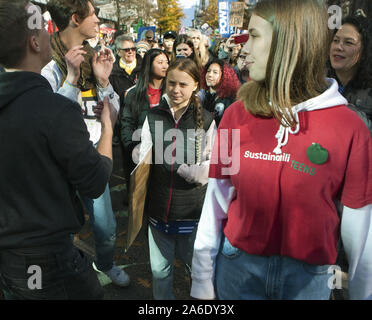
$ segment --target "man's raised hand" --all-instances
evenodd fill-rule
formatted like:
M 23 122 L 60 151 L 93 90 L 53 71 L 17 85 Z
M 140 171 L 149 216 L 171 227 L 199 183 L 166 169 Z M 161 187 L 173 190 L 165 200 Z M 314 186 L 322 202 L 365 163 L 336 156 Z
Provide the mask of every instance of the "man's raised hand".
M 84 60 L 84 56 L 83 55 L 87 53 L 86 51 L 82 50 L 83 46 L 79 45 L 74 47 L 69 50 L 65 56 L 65 59 L 67 67 L 67 75 L 66 80 L 71 84 L 76 86 L 80 77 L 80 68 L 81 64 Z
M 107 87 L 109 83 L 109 77 L 111 73 L 113 66 L 114 60 L 113 55 L 111 50 L 107 48 L 105 48 L 99 52 L 99 56 L 96 52 L 93 57 L 92 62 L 93 71 L 99 86 L 103 88 Z

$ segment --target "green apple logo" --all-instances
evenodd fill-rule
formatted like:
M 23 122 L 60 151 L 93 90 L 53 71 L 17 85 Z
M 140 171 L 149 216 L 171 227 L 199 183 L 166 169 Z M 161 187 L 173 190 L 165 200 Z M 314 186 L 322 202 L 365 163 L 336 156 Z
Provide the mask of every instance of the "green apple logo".
M 307 156 L 311 163 L 318 164 L 318 165 L 323 164 L 328 161 L 328 151 L 321 146 L 321 145 L 317 143 L 313 143 L 310 147 L 307 148 Z

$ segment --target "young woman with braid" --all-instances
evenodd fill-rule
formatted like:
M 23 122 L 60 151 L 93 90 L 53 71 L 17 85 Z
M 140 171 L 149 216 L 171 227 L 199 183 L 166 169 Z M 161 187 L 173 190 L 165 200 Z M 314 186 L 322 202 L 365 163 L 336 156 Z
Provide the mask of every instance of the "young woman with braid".
M 150 259 L 153 278 L 153 291 L 154 299 L 175 299 L 173 292 L 173 262 L 175 254 L 185 263 L 186 269 L 190 271 L 194 240 L 198 223 L 207 186 L 211 148 L 216 130 L 216 126 L 212 115 L 202 107 L 197 96 L 200 80 L 200 71 L 195 63 L 190 59 L 178 59 L 169 67 L 166 79 L 166 92 L 157 108 L 151 109 L 148 113 L 142 129 L 139 160 L 141 160 L 152 145 L 152 165 L 146 202 L 146 213 L 149 218 L 149 235 Z

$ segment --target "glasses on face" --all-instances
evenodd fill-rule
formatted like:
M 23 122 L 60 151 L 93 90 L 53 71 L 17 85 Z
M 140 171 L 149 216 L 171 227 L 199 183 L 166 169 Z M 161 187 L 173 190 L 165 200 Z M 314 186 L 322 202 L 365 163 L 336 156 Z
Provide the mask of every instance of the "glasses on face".
M 95 12 L 95 15 L 98 17 L 100 10 L 101 9 L 96 7 L 94 8 Z
M 121 50 L 127 53 L 131 51 L 136 51 L 136 48 L 134 47 L 130 47 L 132 48 L 118 48 L 118 50 L 120 50 L 121 52 Z
M 245 60 L 247 59 L 247 56 L 245 55 L 239 55 L 239 58 L 244 61 Z

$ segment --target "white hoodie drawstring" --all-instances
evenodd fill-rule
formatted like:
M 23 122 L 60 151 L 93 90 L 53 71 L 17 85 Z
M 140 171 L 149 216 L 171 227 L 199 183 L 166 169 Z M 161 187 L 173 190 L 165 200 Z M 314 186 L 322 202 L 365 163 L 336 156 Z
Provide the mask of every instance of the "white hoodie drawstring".
M 274 153 L 279 155 L 282 154 L 281 148 L 287 144 L 289 136 L 289 134 L 296 134 L 299 132 L 300 128 L 298 112 L 306 111 L 310 111 L 324 109 L 333 107 L 339 105 L 347 105 L 347 101 L 338 91 L 338 84 L 336 80 L 328 78 L 327 81 L 330 85 L 328 89 L 322 94 L 307 101 L 292 107 L 292 113 L 295 119 L 297 124 L 295 130 L 292 130 L 291 128 L 280 125 L 279 129 L 275 136 L 278 141 L 277 145 L 273 151 Z M 270 106 L 271 104 L 270 100 L 269 102 Z M 288 109 L 287 111 L 288 115 L 289 113 Z
M 285 127 L 282 125 L 280 125 L 279 129 L 275 136 L 275 137 L 278 141 L 278 143 L 276 147 L 273 151 L 274 153 L 279 155 L 282 154 L 281 147 L 285 146 L 286 145 L 288 141 L 289 133 L 292 134 L 296 134 L 299 132 L 300 128 L 299 119 L 297 111 L 293 107 L 292 111 L 296 121 L 297 122 L 295 130 L 293 130 L 289 127 Z M 284 137 L 284 142 L 283 140 Z

